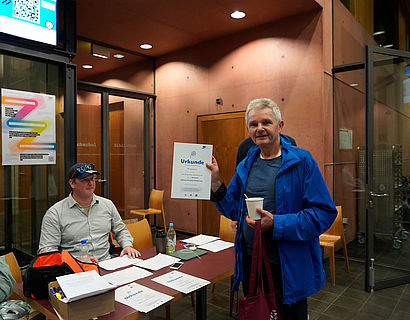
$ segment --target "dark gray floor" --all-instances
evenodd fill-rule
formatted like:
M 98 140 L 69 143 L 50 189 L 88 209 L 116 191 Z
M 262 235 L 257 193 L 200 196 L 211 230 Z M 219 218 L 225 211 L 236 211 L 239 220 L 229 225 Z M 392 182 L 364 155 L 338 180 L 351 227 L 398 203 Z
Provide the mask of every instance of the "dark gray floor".
M 345 270 L 343 259 L 336 259 L 336 286 L 332 287 L 329 276 L 323 289 L 308 299 L 310 320 L 361 319 L 365 320 L 368 319 L 376 320 L 383 319 L 395 320 L 402 319 L 410 319 L 410 285 L 404 285 L 392 288 L 381 290 L 371 294 L 364 291 L 364 268 L 361 263 L 350 261 L 350 273 Z M 229 314 L 229 278 L 217 284 L 214 293 L 209 287 L 207 292 L 208 298 L 208 319 L 212 320 L 235 319 L 236 316 L 231 317 Z M 195 319 L 195 310 L 191 305 L 191 298 L 187 296 L 179 301 L 171 304 L 171 315 L 172 319 L 184 320 Z M 165 319 L 165 308 L 161 307 L 149 314 L 143 317 L 143 319 Z M 325 265 L 326 274 L 329 275 L 329 266 L 326 260 Z

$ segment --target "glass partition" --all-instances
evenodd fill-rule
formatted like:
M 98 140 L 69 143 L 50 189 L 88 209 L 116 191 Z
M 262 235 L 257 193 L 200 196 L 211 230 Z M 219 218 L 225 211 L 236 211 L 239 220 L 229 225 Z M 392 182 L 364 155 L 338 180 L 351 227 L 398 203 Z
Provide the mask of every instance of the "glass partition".
M 48 207 L 64 196 L 64 97 L 63 68 L 60 64 L 36 61 L 0 54 L 0 87 L 4 88 L 37 93 L 46 93 L 56 97 L 55 114 L 57 156 L 55 165 L 8 165 L 0 167 L 0 251 L 8 252 L 13 249 L 18 258 L 20 264 L 27 263 L 37 251 L 42 218 Z

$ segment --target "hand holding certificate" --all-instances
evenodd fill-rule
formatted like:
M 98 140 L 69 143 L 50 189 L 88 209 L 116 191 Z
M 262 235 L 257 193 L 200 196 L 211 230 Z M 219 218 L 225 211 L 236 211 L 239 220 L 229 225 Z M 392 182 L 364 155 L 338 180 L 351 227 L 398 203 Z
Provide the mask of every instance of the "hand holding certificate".
M 210 200 L 211 175 L 211 171 L 205 166 L 206 162 L 210 163 L 212 160 L 212 155 L 213 145 L 181 143 L 174 143 L 173 167 L 172 176 L 172 181 L 171 198 L 199 199 L 206 200 Z

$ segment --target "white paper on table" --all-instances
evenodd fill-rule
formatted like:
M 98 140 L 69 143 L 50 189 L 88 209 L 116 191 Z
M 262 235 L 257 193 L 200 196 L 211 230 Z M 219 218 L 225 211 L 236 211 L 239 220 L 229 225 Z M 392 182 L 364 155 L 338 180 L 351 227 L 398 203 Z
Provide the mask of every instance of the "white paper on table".
M 104 279 L 94 270 L 90 271 L 71 274 L 58 277 L 56 279 L 63 292 L 66 297 L 68 302 L 79 300 L 79 299 L 103 293 L 115 288 L 116 287 L 109 283 Z
M 108 282 L 116 286 L 119 286 L 148 276 L 152 275 L 152 273 L 139 267 L 133 266 L 132 267 L 122 270 L 110 273 L 103 276 L 104 279 Z
M 153 281 L 181 292 L 187 294 L 207 285 L 211 283 L 206 280 L 190 275 L 177 271 L 172 271 L 158 277 L 152 279 Z
M 125 254 L 125 255 L 121 257 L 117 257 L 107 260 L 99 262 L 98 266 L 99 265 L 102 268 L 106 270 L 114 270 L 130 265 L 137 263 L 142 261 L 142 259 L 134 258 L 129 258 L 129 256 Z
M 204 144 L 180 143 L 174 142 L 174 144 L 172 178 L 171 193 L 171 198 L 197 199 L 210 200 L 211 180 L 211 171 L 206 166 L 206 162 L 211 163 L 213 146 Z
M 203 249 L 214 252 L 218 252 L 229 248 L 234 246 L 234 243 L 221 240 L 217 240 L 198 247 L 201 249 Z
M 183 242 L 195 244 L 195 245 L 200 246 L 205 244 L 219 239 L 219 237 L 206 235 L 201 234 L 191 238 L 185 239 L 184 238 Z
M 176 262 L 180 261 L 180 259 L 172 256 L 159 253 L 155 256 L 151 258 L 147 259 L 135 264 L 136 265 L 143 268 L 156 271 L 167 266 L 169 266 Z
M 136 283 L 131 283 L 115 290 L 115 300 L 137 310 L 141 312 L 147 313 L 161 305 L 173 299 L 173 297 L 151 289 Z

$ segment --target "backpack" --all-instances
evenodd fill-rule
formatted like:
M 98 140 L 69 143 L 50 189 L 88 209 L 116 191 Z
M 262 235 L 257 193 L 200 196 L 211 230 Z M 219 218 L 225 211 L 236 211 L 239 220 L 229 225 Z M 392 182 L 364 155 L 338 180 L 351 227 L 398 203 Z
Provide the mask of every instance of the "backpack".
M 82 272 L 86 271 L 95 270 L 100 274 L 100 271 L 98 265 L 94 263 L 88 263 L 80 261 L 72 256 L 67 250 L 41 254 L 34 258 L 31 262 L 23 277 L 23 291 L 25 296 L 34 299 L 46 299 L 48 296 L 48 283 L 56 280 L 57 277 L 69 274 Z

